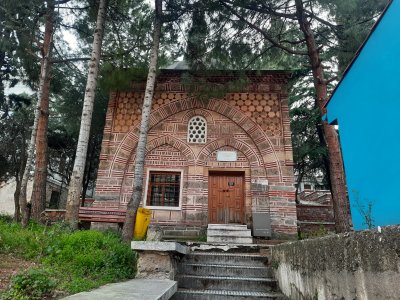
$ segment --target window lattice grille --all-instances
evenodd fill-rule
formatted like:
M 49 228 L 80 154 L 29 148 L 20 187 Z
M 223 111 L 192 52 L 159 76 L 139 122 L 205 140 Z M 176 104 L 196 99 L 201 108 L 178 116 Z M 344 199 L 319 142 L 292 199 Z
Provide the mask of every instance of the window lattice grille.
M 207 135 L 207 125 L 206 121 L 203 117 L 199 116 L 195 116 L 189 120 L 188 127 L 188 142 L 191 143 L 206 143 Z
M 150 171 L 150 174 L 147 199 L 147 206 L 155 206 L 178 207 L 179 205 L 181 176 L 181 172 L 168 172 Z

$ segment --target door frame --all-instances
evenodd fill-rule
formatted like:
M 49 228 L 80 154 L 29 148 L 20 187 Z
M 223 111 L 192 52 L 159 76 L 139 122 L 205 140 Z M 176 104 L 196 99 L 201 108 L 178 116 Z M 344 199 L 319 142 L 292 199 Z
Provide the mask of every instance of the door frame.
M 227 170 L 220 169 L 216 170 L 211 169 L 209 170 L 208 171 L 208 189 L 207 193 L 208 197 L 208 219 L 207 223 L 211 225 L 209 216 L 210 206 L 211 203 L 210 200 L 211 199 L 210 194 L 211 189 L 210 184 L 210 178 L 212 175 L 221 176 L 241 176 L 243 180 L 242 183 L 242 203 L 241 220 L 242 220 L 240 224 L 246 224 L 246 219 L 245 202 L 246 204 L 245 197 L 245 192 L 246 184 L 245 180 L 246 174 L 245 170 L 231 170 L 227 169 Z

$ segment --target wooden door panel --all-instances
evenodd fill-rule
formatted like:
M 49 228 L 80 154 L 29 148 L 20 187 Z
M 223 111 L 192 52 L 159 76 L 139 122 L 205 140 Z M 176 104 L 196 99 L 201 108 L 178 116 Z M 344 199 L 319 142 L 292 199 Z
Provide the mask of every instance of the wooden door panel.
M 244 219 L 244 184 L 243 175 L 239 174 L 230 175 L 229 173 L 212 173 L 209 178 L 209 223 L 225 224 L 226 223 L 243 223 Z

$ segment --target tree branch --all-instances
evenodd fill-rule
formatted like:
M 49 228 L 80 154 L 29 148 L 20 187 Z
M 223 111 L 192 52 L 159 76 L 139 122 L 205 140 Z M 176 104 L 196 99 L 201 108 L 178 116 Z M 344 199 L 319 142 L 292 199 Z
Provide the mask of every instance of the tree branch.
M 260 8 L 261 7 L 258 7 L 256 3 L 251 3 L 247 5 L 240 4 L 230 0 L 222 0 L 223 2 L 231 4 L 232 6 L 236 6 L 261 13 L 266 14 L 274 15 L 274 16 L 286 18 L 294 20 L 296 18 L 296 14 L 282 13 L 278 12 L 274 10 L 269 6 L 264 5 Z
M 324 84 L 328 85 L 329 84 L 334 81 L 338 80 L 339 79 L 338 76 L 334 76 L 334 77 L 327 80 L 324 80 Z
M 225 7 L 233 14 L 243 22 L 245 23 L 251 28 L 262 34 L 265 39 L 275 46 L 291 54 L 298 55 L 308 55 L 308 53 L 304 51 L 296 51 L 284 46 L 267 34 L 265 31 L 249 21 L 241 15 L 239 14 L 232 8 L 223 1 L 227 0 L 219 0 L 220 3 Z
M 85 10 L 90 8 L 90 6 L 80 7 L 75 7 L 61 6 L 56 7 L 59 9 L 65 9 L 76 10 L 74 9 L 79 10 Z

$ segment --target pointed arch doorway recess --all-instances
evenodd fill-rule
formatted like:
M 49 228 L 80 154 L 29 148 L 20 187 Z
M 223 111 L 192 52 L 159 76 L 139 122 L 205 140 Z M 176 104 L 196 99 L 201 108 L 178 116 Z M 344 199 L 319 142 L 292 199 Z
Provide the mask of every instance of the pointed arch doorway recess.
M 245 172 L 240 172 L 234 171 L 230 172 L 226 171 L 209 171 L 209 184 L 208 197 L 209 201 L 208 220 L 208 224 L 244 224 L 244 218 L 245 214 L 244 207 L 244 202 Z

